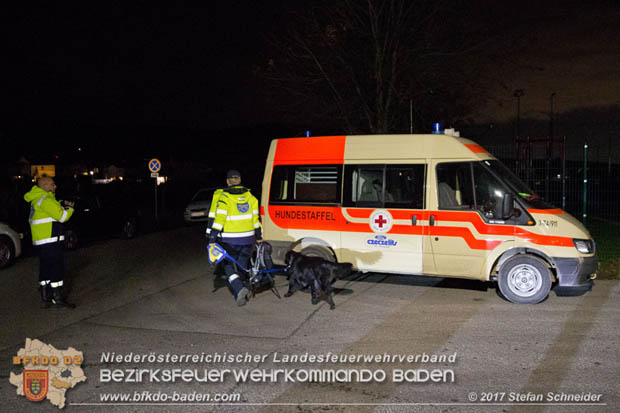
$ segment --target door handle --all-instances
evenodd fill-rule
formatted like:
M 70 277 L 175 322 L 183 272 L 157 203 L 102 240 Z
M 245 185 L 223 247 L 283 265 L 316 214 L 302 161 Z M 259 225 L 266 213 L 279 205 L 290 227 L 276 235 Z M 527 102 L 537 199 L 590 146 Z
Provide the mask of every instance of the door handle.
M 413 226 L 417 225 L 417 215 L 413 215 L 411 219 L 411 222 Z
M 430 218 L 429 222 L 430 226 L 434 226 L 435 224 L 435 216 L 431 215 Z

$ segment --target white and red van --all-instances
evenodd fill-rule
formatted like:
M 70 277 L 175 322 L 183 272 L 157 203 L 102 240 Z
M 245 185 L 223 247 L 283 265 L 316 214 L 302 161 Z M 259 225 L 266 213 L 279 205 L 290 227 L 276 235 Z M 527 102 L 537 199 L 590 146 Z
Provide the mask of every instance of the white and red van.
M 261 213 L 265 240 L 272 244 L 274 261 L 280 264 L 289 249 L 335 261 L 351 262 L 357 270 L 465 278 L 497 282 L 501 292 L 508 300 L 518 303 L 537 303 L 545 299 L 553 285 L 565 292 L 590 290 L 597 268 L 595 244 L 586 228 L 571 215 L 544 202 L 498 160 L 473 141 L 447 134 L 410 135 L 326 136 L 272 140 L 268 155 L 262 187 Z

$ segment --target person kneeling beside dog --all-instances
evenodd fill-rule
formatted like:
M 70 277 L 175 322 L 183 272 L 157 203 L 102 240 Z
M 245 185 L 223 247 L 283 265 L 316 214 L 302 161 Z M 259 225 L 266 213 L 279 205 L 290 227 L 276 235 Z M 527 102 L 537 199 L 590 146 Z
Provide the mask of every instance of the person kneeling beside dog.
M 236 170 L 228 170 L 227 175 L 227 188 L 218 193 L 215 218 L 208 236 L 209 247 L 215 244 L 220 236 L 222 246 L 230 257 L 237 261 L 239 267 L 228 260 L 224 262 L 224 269 L 235 300 L 238 306 L 242 306 L 246 304 L 249 291 L 244 284 L 245 275 L 242 269 L 248 267 L 254 243 L 259 243 L 263 242 L 261 227 L 258 216 L 259 212 L 258 200 L 251 194 L 249 189 L 241 186 L 241 174 Z

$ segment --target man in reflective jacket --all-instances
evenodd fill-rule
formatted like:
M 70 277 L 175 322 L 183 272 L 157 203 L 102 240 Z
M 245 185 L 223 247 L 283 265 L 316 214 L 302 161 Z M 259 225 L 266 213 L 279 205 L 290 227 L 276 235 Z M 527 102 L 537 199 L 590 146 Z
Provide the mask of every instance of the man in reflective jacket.
M 62 224 L 70 219 L 74 211 L 72 202 L 65 201 L 66 208 L 55 199 L 56 186 L 53 179 L 49 177 L 41 177 L 28 193 L 24 194 L 24 199 L 31 204 L 29 220 L 33 244 L 38 251 L 40 259 L 39 284 L 42 302 L 41 307 L 46 308 L 51 306 L 56 307 L 75 308 L 75 305 L 68 303 L 65 298 L 63 293 L 64 273 Z
M 215 217 L 209 236 L 209 244 L 215 243 L 219 234 L 222 245 L 228 254 L 238 262 L 239 266 L 247 270 L 253 246 L 255 242 L 262 242 L 262 233 L 259 218 L 259 204 L 257 199 L 251 194 L 249 189 L 240 185 L 241 181 L 240 172 L 231 169 L 227 173 L 227 187 L 218 195 Z M 227 260 L 224 264 L 224 268 L 235 299 L 239 306 L 245 305 L 249 291 L 244 285 L 240 268 L 236 268 L 235 264 Z

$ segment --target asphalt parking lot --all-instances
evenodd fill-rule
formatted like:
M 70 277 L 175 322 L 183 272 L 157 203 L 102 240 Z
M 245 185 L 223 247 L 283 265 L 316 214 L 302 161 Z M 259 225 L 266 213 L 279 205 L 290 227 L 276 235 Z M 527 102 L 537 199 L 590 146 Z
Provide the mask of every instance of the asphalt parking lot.
M 444 411 L 611 412 L 620 409 L 620 281 L 597 281 L 592 291 L 580 297 L 559 297 L 552 293 L 542 304 L 527 306 L 511 304 L 499 297 L 491 283 L 370 273 L 358 274 L 337 282 L 336 309 L 331 312 L 325 300 L 313 307 L 308 293 L 298 293 L 289 298 L 280 298 L 268 291 L 255 296 L 245 307 L 237 307 L 227 289 L 208 264 L 201 227 L 193 226 L 151 234 L 127 241 L 109 240 L 66 254 L 66 264 L 75 310 L 38 309 L 36 257 L 26 257 L 1 273 L 3 298 L 0 304 L 2 316 L 0 390 L 6 411 L 58 410 L 47 401 L 34 403 L 16 395 L 16 387 L 9 383 L 9 375 L 22 369 L 11 362 L 28 337 L 63 349 L 72 347 L 84 353 L 83 371 L 88 379 L 66 393 L 66 411 Z M 108 372 L 134 369 L 212 371 L 212 380 L 153 381 L 148 374 L 141 381 L 109 380 Z M 225 402 L 195 401 L 197 393 L 231 399 Z M 281 296 L 287 289 L 287 279 L 280 274 L 275 281 Z M 195 356 L 196 360 L 172 361 L 170 355 Z M 112 401 L 110 395 L 129 394 L 132 400 Z M 255 377 L 235 377 L 242 371 L 254 372 Z M 369 381 L 354 374 L 371 374 Z M 149 355 L 165 359 L 149 362 Z M 144 356 L 145 361 L 135 361 L 134 356 Z

